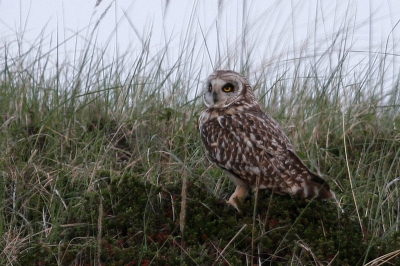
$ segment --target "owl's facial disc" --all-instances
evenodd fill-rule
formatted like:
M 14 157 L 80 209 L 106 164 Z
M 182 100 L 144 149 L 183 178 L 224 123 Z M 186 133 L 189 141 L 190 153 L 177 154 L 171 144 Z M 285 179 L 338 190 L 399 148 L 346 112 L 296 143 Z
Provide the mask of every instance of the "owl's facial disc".
M 217 77 L 218 78 L 209 79 L 206 85 L 206 91 L 204 95 L 204 102 L 207 108 L 223 108 L 227 107 L 235 101 L 236 101 L 239 95 L 239 90 L 240 88 L 237 82 L 224 80 Z

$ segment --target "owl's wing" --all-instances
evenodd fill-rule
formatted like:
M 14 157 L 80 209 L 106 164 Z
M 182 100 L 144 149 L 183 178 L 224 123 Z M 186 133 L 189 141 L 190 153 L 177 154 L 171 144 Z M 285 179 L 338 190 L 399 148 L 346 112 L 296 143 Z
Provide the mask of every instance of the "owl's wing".
M 257 177 L 261 177 L 261 182 L 267 186 L 272 187 L 282 187 L 282 192 L 287 190 L 287 185 L 296 183 L 298 187 L 305 186 L 304 183 L 313 184 L 320 190 L 320 186 L 324 188 L 319 195 L 322 198 L 330 198 L 329 185 L 320 177 L 310 171 L 296 154 L 293 148 L 285 134 L 281 129 L 277 122 L 266 114 L 248 112 L 246 113 L 230 114 L 217 117 L 214 126 L 210 126 L 215 133 L 210 132 L 209 137 L 211 141 L 207 148 L 208 157 L 218 165 L 237 177 L 253 184 Z M 218 133 L 215 127 L 219 127 Z
M 272 171 L 276 174 L 287 169 L 287 153 L 293 151 L 292 146 L 286 136 L 277 123 L 270 117 L 263 113 L 254 113 L 249 112 L 236 114 L 220 116 L 217 119 L 220 126 L 227 131 L 227 135 L 232 135 L 226 139 L 226 141 L 235 140 L 229 144 L 235 149 L 236 148 L 242 153 L 242 157 L 246 157 L 246 161 L 253 166 L 258 166 L 263 165 L 270 169 L 268 172 Z

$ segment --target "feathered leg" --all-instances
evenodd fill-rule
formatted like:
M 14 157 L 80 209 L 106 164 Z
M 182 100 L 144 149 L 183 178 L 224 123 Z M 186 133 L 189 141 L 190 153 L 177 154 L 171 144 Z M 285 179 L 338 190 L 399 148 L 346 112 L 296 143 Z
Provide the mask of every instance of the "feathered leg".
M 240 211 L 238 207 L 237 203 L 243 203 L 245 199 L 248 194 L 249 189 L 247 187 L 237 186 L 234 193 L 231 196 L 227 202 L 229 204 L 236 208 L 239 212 Z

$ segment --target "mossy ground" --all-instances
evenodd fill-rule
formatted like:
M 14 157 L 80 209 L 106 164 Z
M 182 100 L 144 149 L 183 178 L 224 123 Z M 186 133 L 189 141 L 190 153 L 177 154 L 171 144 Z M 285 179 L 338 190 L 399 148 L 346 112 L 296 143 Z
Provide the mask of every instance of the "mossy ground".
M 290 263 L 306 265 L 324 264 L 337 265 L 360 265 L 394 249 L 400 239 L 400 234 L 396 233 L 383 240 L 376 239 L 377 243 L 370 247 L 371 235 L 361 233 L 366 231 L 347 211 L 341 213 L 333 202 L 316 200 L 305 201 L 260 191 L 256 207 L 254 211 L 255 194 L 251 199 L 240 206 L 240 213 L 226 204 L 224 200 L 214 197 L 204 186 L 190 182 L 188 186 L 184 233 L 180 232 L 181 182 L 159 186 L 144 182 L 132 175 L 113 176 L 108 173 L 103 173 L 96 177 L 100 185 L 95 191 L 81 195 L 80 206 L 70 202 L 69 214 L 59 223 L 75 225 L 70 227 L 63 226 L 51 230 L 59 230 L 51 241 L 36 241 L 20 255 L 20 263 L 30 265 L 53 265 L 61 262 L 64 265 L 91 265 L 93 260 L 97 260 L 99 244 L 101 265 L 245 265 L 252 261 L 255 265 L 260 262 L 264 265 L 286 265 Z M 96 243 L 100 229 L 100 243 Z

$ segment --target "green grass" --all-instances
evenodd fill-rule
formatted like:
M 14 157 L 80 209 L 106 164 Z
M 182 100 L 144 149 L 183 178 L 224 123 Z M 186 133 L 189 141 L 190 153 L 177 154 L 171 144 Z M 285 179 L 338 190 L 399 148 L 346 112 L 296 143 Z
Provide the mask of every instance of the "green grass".
M 169 45 L 150 55 L 149 50 L 150 37 L 143 39 L 143 50 L 129 62 L 124 55 L 107 62 L 104 52 L 87 45 L 74 61 L 52 66 L 50 52 L 43 52 L 39 43 L 25 53 L 13 55 L 6 44 L 0 51 L 5 56 L 0 71 L 0 143 L 1 147 L 0 226 L 0 265 L 251 265 L 256 262 L 265 265 L 376 265 L 400 262 L 399 208 L 400 108 L 398 82 L 384 88 L 383 81 L 392 74 L 384 66 L 388 57 L 374 58 L 377 68 L 369 68 L 356 75 L 347 67 L 348 53 L 343 53 L 332 62 L 337 44 L 346 51 L 345 43 L 348 37 L 345 33 L 315 60 L 300 56 L 292 60 L 276 59 L 277 63 L 261 70 L 251 69 L 246 62 L 242 72 L 249 75 L 264 108 L 281 124 L 301 156 L 312 169 L 324 174 L 345 210 L 342 214 L 332 202 L 313 201 L 309 202 L 261 192 L 254 212 L 254 197 L 242 206 L 243 212 L 238 213 L 223 202 L 235 189 L 224 173 L 205 159 L 197 126 L 197 118 L 203 106 L 199 96 L 203 81 L 211 70 L 198 67 L 192 48 L 201 40 L 187 41 L 176 63 L 168 60 Z M 231 68 L 232 55 L 220 55 L 221 68 Z M 250 48 L 245 61 L 250 63 L 253 56 Z M 393 80 L 400 80 L 397 72 Z

